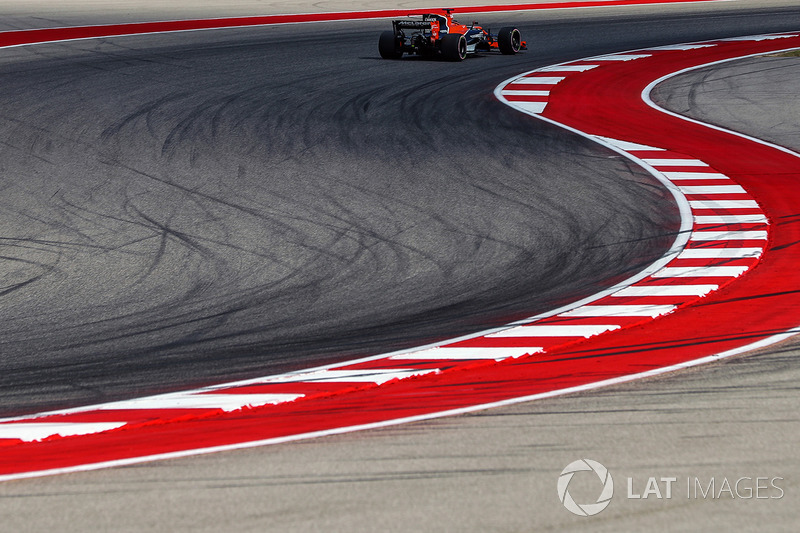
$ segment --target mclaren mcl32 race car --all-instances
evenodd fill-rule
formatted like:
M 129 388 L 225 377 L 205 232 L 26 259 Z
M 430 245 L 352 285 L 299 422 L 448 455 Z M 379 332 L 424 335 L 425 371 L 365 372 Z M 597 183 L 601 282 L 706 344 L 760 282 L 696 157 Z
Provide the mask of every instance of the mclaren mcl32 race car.
M 527 49 L 526 42 L 522 40 L 520 32 L 516 27 L 503 27 L 496 35 L 476 24 L 464 25 L 453 20 L 452 10 L 446 9 L 438 13 L 422 14 L 421 19 L 393 20 L 393 31 L 385 31 L 379 37 L 379 51 L 382 58 L 389 59 L 399 59 L 405 54 L 440 58 L 451 61 L 460 61 L 466 58 L 468 54 L 474 54 L 479 52 L 498 51 L 504 54 L 515 54 L 521 50 Z

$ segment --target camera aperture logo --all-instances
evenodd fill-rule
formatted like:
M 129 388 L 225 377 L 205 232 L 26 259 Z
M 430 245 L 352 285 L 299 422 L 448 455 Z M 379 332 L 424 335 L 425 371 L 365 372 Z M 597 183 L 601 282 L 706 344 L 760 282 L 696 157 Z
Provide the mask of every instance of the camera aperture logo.
M 558 495 L 560 500 L 567 510 L 579 516 L 593 516 L 603 511 L 610 503 L 614 489 L 612 476 L 604 466 L 598 462 L 588 459 L 582 459 L 570 463 L 560 474 L 557 485 Z M 595 503 L 578 503 L 574 500 L 569 491 L 569 486 L 575 475 L 583 472 L 592 473 L 599 479 L 598 489 L 600 493 Z M 583 475 L 579 478 L 588 477 Z M 595 483 L 591 475 L 593 484 Z
M 649 501 L 669 500 L 681 497 L 682 487 L 686 489 L 683 495 L 687 500 L 762 500 L 771 501 L 784 499 L 785 493 L 783 483 L 785 478 L 781 476 L 752 475 L 719 477 L 687 476 L 685 485 L 677 475 L 665 476 L 646 476 L 646 483 L 640 474 L 638 478 L 626 477 L 627 485 L 627 494 L 618 496 L 642 505 Z M 559 499 L 566 509 L 576 515 L 586 517 L 599 514 L 609 505 L 614 494 L 614 485 L 611 474 L 605 466 L 598 462 L 588 459 L 580 459 L 569 464 L 561 473 L 558 479 L 557 488 Z

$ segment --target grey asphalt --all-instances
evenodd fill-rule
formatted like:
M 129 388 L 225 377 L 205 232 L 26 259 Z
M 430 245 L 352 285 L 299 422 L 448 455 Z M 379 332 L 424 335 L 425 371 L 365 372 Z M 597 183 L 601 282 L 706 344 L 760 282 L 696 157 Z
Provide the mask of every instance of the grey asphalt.
M 0 225 L 3 229 L 3 306 L 0 310 L 0 416 L 131 397 L 254 377 L 429 343 L 529 316 L 598 291 L 648 265 L 668 247 L 677 226 L 677 210 L 664 208 L 664 193 L 649 176 L 607 150 L 507 109 L 489 95 L 497 83 L 518 72 L 570 58 L 644 46 L 792 27 L 785 13 L 798 13 L 796 8 L 776 9 L 662 14 L 655 29 L 646 15 L 587 11 L 564 20 L 529 13 L 514 15 L 532 50 L 515 57 L 479 57 L 460 64 L 420 61 L 379 61 L 374 38 L 386 22 L 286 26 L 123 38 L 14 48 L 0 54 L 0 127 L 4 193 L 0 199 Z M 508 24 L 508 14 L 481 17 L 487 25 Z
M 666 377 L 595 392 L 401 427 L 254 450 L 0 485 L 0 509 L 5 530 L 50 530 L 54 528 L 78 530 L 306 530 L 427 530 L 520 531 L 549 529 L 628 530 L 651 528 L 680 531 L 727 527 L 751 530 L 768 524 L 771 530 L 792 531 L 798 518 L 798 486 L 800 478 L 794 455 L 798 432 L 796 355 L 791 345 Z M 619 162 L 575 140 L 505 114 L 502 124 L 516 132 L 523 131 L 537 139 L 537 161 L 528 168 L 534 177 L 541 164 L 552 165 L 560 181 L 577 171 L 558 166 L 556 154 L 562 150 L 570 160 L 592 164 L 591 170 L 578 163 L 579 178 L 598 180 L 605 187 L 635 186 L 636 194 L 649 189 L 635 170 L 619 168 Z M 634 477 L 640 491 L 648 476 L 700 477 L 704 482 L 710 478 L 779 477 L 786 494 L 780 499 L 686 499 L 685 490 L 672 500 L 625 500 L 625 477 Z M 98 82 L 107 83 L 101 76 L 136 65 L 162 83 L 170 70 L 168 60 L 175 60 L 172 66 L 188 64 L 186 56 L 175 56 L 177 49 L 159 41 L 160 48 L 140 64 L 143 44 L 138 40 L 134 51 L 108 53 L 102 44 L 83 51 L 58 47 L 53 53 L 58 57 L 14 58 L 22 74 L 38 67 L 59 75 L 58 64 L 66 59 L 99 71 Z M 556 480 L 564 465 L 583 456 L 600 461 L 612 471 L 618 491 L 610 507 L 597 517 L 581 518 L 570 515 L 557 501 Z M 71 189 L 84 195 L 84 204 L 58 212 L 63 219 L 86 217 L 85 203 L 99 202 L 104 206 L 152 206 L 168 213 L 169 224 L 204 210 L 210 211 L 206 227 L 212 227 L 226 210 L 182 197 L 196 196 L 201 184 L 186 186 L 183 192 L 160 198 L 164 191 L 141 191 L 99 195 L 78 176 L 72 176 Z M 745 68 L 731 64 L 738 72 L 719 75 L 723 80 L 735 75 L 741 81 L 727 82 L 732 87 L 750 86 L 761 102 L 775 102 L 791 91 L 798 74 L 797 60 L 789 59 L 772 69 L 770 83 L 760 83 L 759 60 Z M 154 127 L 125 138 L 114 146 L 119 160 L 134 159 L 140 150 L 152 156 L 152 169 L 191 167 L 191 146 L 180 146 L 170 160 L 164 153 L 157 121 Z M 717 102 L 725 94 L 712 84 L 706 91 L 694 81 L 675 80 L 676 86 L 692 87 L 692 113 L 707 113 L 723 124 L 732 107 L 742 107 L 750 99 L 745 91 L 732 97 L 729 106 L 719 106 L 725 113 L 715 113 L 699 105 L 707 91 Z M 232 44 L 224 34 L 220 45 L 207 46 L 230 61 L 244 53 L 250 66 L 258 60 L 259 54 L 247 55 L 239 33 Z M 199 152 L 194 155 L 217 173 L 232 152 L 238 155 L 239 145 L 230 141 L 216 153 Z M 213 132 L 202 112 L 186 133 L 186 143 Z M 663 34 L 651 33 L 647 39 L 666 40 L 669 33 L 686 31 L 686 19 L 663 24 Z M 585 38 L 589 41 L 624 25 L 622 21 L 598 22 Z M 81 94 L 83 76 L 70 77 L 65 67 L 58 88 L 71 85 L 71 95 Z M 39 124 L 40 130 L 55 129 L 59 138 L 70 138 L 80 126 L 76 118 L 71 127 Z M 475 99 L 483 86 L 470 87 L 471 76 L 456 77 L 456 83 Z M 607 40 L 579 43 L 568 54 L 579 54 L 586 47 L 615 48 Z M 357 136 L 360 148 L 371 147 L 378 156 L 386 156 L 385 145 Z M 740 120 L 730 125 L 759 137 L 764 127 Z M 350 107 L 340 104 L 338 110 L 346 116 L 369 111 L 348 100 Z M 66 106 L 58 110 L 61 116 L 70 114 L 98 116 L 104 115 Z M 175 124 L 187 102 L 177 99 L 174 113 L 162 112 Z M 96 68 L 95 53 L 114 57 L 103 69 Z M 481 58 L 480 71 L 506 68 L 486 65 L 498 58 Z M 32 168 L 41 168 L 41 183 L 46 182 L 46 164 L 30 160 Z M 24 146 L 46 145 L 45 133 L 31 134 L 36 141 Z M 42 199 L 44 187 L 28 187 L 29 196 Z M 178 257 L 191 258 L 190 246 L 180 243 Z M 161 242 L 182 232 L 166 231 L 161 223 Z M 49 110 L 43 107 L 25 117 L 31 121 Z M 437 94 L 443 82 L 433 84 L 425 95 Z M 171 210 L 177 197 L 181 209 L 193 208 L 185 213 Z M 745 17 L 730 17 L 728 24 L 744 24 Z M 421 94 L 411 109 L 426 108 Z M 190 108 L 212 113 L 189 98 Z M 131 81 L 132 92 L 151 90 Z M 89 267 L 94 261 L 80 262 L 80 250 L 71 259 Z M 610 165 L 607 175 L 596 169 L 595 164 Z M 391 67 L 420 69 L 416 62 Z M 130 269 L 142 268 L 132 253 Z M 305 121 L 314 123 L 316 113 L 305 113 Z M 637 37 L 625 34 L 625 49 Z M 218 182 L 215 195 L 229 192 Z M 164 264 L 181 264 L 179 259 L 163 259 Z M 343 151 L 344 139 L 330 148 Z M 540 59 L 518 58 L 536 66 Z M 392 184 L 376 183 L 377 192 Z M 452 116 L 456 104 L 444 105 Z M 82 102 L 85 106 L 109 105 L 104 103 Z M 99 230 L 90 237 L 97 239 L 106 234 Z M 548 64 L 559 51 L 541 60 Z M 141 132 L 148 131 L 152 138 L 142 140 Z M 162 147 L 161 155 L 146 143 Z M 155 229 L 137 219 L 142 229 Z M 624 208 L 645 211 L 645 205 Z M 195 75 L 194 82 L 205 82 L 204 77 Z M 105 382 L 103 394 L 114 388 Z M 219 38 L 202 36 L 202 43 Z M 485 110 L 489 103 L 482 102 L 476 108 Z M 403 189 L 392 190 L 392 196 L 403 193 Z M 121 209 L 126 216 L 138 211 Z M 477 113 L 471 116 L 473 121 L 482 121 Z M 19 85 L 17 95 L 28 93 Z M 193 84 L 192 92 L 205 90 Z M 304 154 L 323 156 L 307 149 Z M 670 105 L 682 101 L 678 94 Z M 342 211 L 352 218 L 353 209 Z M 449 103 L 443 95 L 437 102 Z M 318 106 L 317 112 L 331 112 Z M 422 125 L 432 128 L 433 120 Z M 115 64 L 120 53 L 124 60 Z M 336 86 L 348 88 L 345 81 Z M 540 183 L 551 183 L 542 176 Z
M 375 40 L 380 23 L 350 25 L 259 29 L 174 36 L 139 37 L 15 50 L 0 74 L 0 98 L 4 193 L 0 201 L 0 227 L 4 227 L 4 305 L 0 311 L 0 397 L 5 413 L 104 400 L 261 375 L 419 345 L 519 319 L 586 296 L 649 265 L 667 249 L 678 226 L 677 208 L 662 209 L 666 196 L 653 179 L 614 154 L 514 112 L 490 96 L 501 80 L 545 61 L 537 57 L 482 57 L 460 64 L 426 61 L 385 62 L 377 58 Z M 573 54 L 588 50 L 589 42 L 577 38 Z

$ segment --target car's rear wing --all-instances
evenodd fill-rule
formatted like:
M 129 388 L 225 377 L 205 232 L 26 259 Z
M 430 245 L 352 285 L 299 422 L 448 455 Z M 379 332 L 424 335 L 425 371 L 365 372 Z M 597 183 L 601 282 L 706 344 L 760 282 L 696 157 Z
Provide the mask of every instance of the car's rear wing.
M 431 21 L 398 20 L 397 20 L 394 20 L 393 24 L 395 31 L 406 29 L 423 30 L 430 30 L 433 26 Z

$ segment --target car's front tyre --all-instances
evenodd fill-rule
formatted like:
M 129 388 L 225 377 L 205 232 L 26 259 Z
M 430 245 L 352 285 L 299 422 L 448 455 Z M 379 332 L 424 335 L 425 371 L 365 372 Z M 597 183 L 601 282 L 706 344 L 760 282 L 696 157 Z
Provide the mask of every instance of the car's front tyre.
M 522 43 L 520 31 L 516 28 L 512 27 L 503 27 L 498 34 L 498 47 L 501 53 L 508 55 L 513 55 L 520 51 Z

